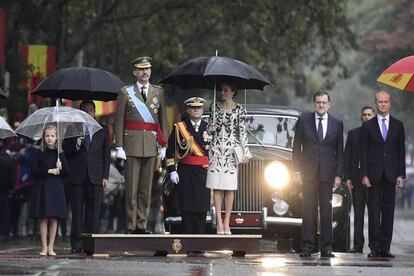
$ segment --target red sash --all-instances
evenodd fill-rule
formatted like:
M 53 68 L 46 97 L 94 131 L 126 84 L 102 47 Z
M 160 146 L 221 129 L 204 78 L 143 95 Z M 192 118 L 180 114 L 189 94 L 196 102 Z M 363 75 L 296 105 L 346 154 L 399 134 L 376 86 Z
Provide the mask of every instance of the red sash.
M 157 141 L 161 146 L 165 146 L 167 144 L 165 138 L 161 129 L 160 125 L 156 123 L 150 123 L 142 121 L 134 120 L 126 120 L 124 123 L 124 128 L 127 129 L 132 130 L 136 130 L 155 131 L 157 134 Z
M 182 159 L 179 160 L 179 163 L 181 163 L 189 165 L 199 165 L 205 167 L 203 168 L 207 168 L 208 166 L 208 157 L 206 156 L 187 156 Z

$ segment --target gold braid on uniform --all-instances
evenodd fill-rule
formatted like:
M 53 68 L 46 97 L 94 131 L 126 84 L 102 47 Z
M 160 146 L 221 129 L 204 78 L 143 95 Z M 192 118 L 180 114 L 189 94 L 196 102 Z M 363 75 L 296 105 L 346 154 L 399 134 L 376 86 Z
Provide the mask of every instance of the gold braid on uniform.
M 179 149 L 183 150 L 184 151 L 183 155 L 181 155 L 179 154 L 179 150 L 176 150 L 176 155 L 177 159 L 182 159 L 187 156 L 193 144 L 193 136 L 190 136 L 188 141 L 184 141 L 184 143 L 180 138 L 180 133 L 178 129 L 178 127 L 176 127 L 176 144 L 178 144 Z

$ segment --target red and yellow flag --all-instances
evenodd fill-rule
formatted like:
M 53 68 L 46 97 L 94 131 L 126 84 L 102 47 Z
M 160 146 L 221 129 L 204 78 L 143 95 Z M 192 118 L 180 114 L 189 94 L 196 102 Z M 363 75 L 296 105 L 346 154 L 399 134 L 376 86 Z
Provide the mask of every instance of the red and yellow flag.
M 413 56 L 409 56 L 399 60 L 386 69 L 378 78 L 377 81 L 384 84 L 391 86 L 403 91 L 410 92 L 414 92 L 414 54 Z
M 21 48 L 21 52 L 26 65 L 27 75 L 28 100 L 28 104 L 35 102 L 38 104 L 40 99 L 34 98 L 37 96 L 32 96 L 31 93 L 36 86 L 46 77 L 52 73 L 56 70 L 56 50 L 54 46 L 44 45 L 22 45 Z
M 5 63 L 4 47 L 5 43 L 5 12 L 1 10 L 0 11 L 0 68 L 3 68 Z
M 94 101 L 96 108 L 95 116 L 110 115 L 116 112 L 116 101 L 110 101 L 106 102 L 100 101 Z

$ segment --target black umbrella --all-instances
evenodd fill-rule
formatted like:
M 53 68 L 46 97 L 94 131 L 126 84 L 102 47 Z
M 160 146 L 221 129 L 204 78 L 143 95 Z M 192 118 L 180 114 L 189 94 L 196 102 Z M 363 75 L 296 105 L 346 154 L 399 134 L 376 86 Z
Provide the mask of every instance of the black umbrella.
M 216 52 L 216 56 L 208 57 L 202 57 L 190 59 L 179 66 L 164 78 L 160 81 L 162 83 L 175 85 L 183 89 L 205 88 L 214 90 L 213 103 L 215 107 L 216 101 L 216 91 L 217 85 L 224 82 L 229 83 L 234 83 L 238 89 L 250 89 L 263 90 L 264 86 L 271 85 L 271 82 L 258 71 L 254 68 L 244 62 L 226 57 L 217 56 Z M 213 109 L 213 122 L 215 122 L 215 109 Z
M 4 91 L 0 88 L 0 99 L 7 99 L 7 96 Z
M 31 94 L 47 97 L 61 98 L 73 100 L 82 100 L 86 99 L 91 100 L 95 100 L 108 101 L 116 99 L 119 91 L 125 84 L 114 74 L 97 68 L 79 67 L 70 67 L 68 68 L 60 69 L 41 82 L 34 90 Z
M 183 89 L 190 89 L 201 88 L 214 89 L 216 85 L 222 82 L 230 82 L 235 84 L 238 89 L 250 89 L 263 90 L 264 86 L 271 85 L 271 82 L 257 70 L 244 62 L 226 57 L 216 56 L 210 57 L 200 57 L 191 59 L 183 63 L 161 80 L 162 83 L 175 85 Z

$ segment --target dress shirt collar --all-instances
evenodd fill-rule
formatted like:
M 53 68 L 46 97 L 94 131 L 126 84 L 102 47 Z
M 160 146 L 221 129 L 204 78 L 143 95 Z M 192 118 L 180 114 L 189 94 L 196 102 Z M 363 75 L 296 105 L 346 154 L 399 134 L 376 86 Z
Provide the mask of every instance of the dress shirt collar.
M 387 123 L 388 121 L 389 123 L 390 115 L 388 114 L 384 117 L 378 114 L 377 116 L 378 122 L 382 123 L 382 119 L 385 118 Z
M 319 118 L 323 118 L 324 120 L 321 121 L 327 121 L 328 119 L 328 115 L 327 111 L 323 116 L 321 116 L 317 113 L 315 111 L 315 118 L 317 122 Z
M 201 123 L 201 120 L 197 121 L 199 122 L 195 122 L 192 120 L 190 120 L 191 123 L 194 128 L 194 125 L 197 124 L 198 126 L 199 127 Z
M 148 83 L 145 85 L 144 85 L 137 81 L 136 84 L 137 82 L 137 86 L 140 92 L 141 92 L 142 87 L 144 86 L 145 88 L 145 90 L 144 90 L 146 94 L 148 93 L 149 85 L 149 83 Z

